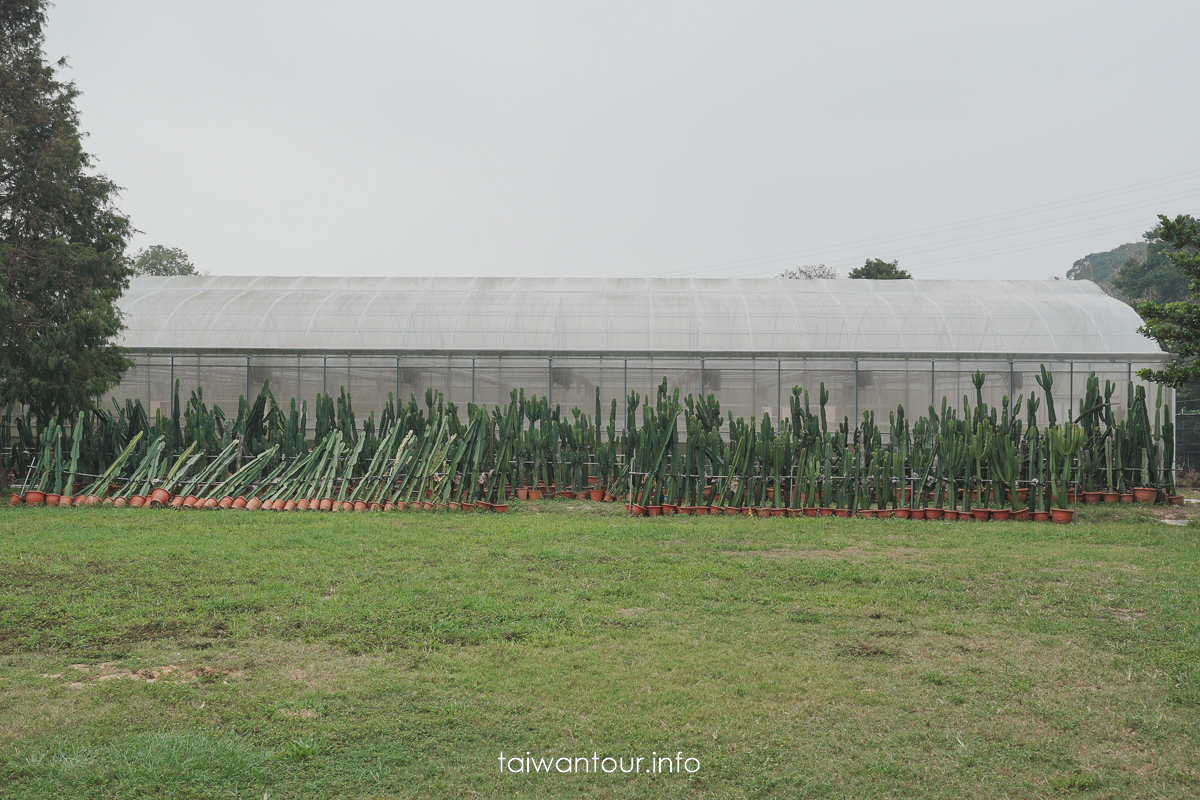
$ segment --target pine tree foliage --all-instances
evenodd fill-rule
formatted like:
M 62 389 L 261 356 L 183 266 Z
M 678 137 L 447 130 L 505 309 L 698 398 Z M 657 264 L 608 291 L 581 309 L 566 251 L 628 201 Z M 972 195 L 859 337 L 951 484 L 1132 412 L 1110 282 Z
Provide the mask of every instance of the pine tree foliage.
M 1 0 L 0 5 L 0 321 L 4 335 L 0 345 L 0 406 L 16 401 L 29 405 L 43 424 L 56 414 L 62 419 L 89 405 L 118 381 L 131 362 L 113 340 L 122 327 L 115 303 L 128 284 L 128 267 L 122 254 L 131 230 L 129 220 L 114 207 L 118 187 L 95 170 L 94 158 L 82 149 L 75 84 L 58 80 L 56 73 L 65 64 L 47 64 L 42 50 L 47 0 Z

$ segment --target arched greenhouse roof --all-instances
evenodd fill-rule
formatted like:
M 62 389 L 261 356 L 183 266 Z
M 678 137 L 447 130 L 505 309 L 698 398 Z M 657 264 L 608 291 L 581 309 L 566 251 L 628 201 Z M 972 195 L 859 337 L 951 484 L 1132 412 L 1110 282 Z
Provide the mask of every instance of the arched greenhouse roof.
M 1141 320 L 1133 309 L 1086 281 L 865 280 L 558 278 L 185 277 L 137 277 L 119 304 L 127 327 L 121 344 L 138 351 L 205 352 L 530 354 L 697 355 L 856 355 L 909 357 L 1054 356 L 1155 359 L 1166 357 L 1155 343 L 1137 332 Z

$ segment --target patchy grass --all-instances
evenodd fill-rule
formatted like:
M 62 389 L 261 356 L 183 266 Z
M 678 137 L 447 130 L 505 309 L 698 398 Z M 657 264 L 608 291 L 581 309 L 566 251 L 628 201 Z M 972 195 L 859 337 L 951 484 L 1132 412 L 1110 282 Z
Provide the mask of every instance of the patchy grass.
M 1076 525 L 716 518 L 627 519 L 618 505 L 548 502 L 516 505 L 509 515 L 192 513 L 96 509 L 5 509 L 0 516 L 0 789 L 4 797 L 559 797 L 1192 797 L 1200 793 L 1200 552 L 1195 528 L 1162 525 L 1144 508 L 1081 508 Z M 499 752 L 507 756 L 631 758 L 681 752 L 698 760 L 696 773 L 501 774 Z

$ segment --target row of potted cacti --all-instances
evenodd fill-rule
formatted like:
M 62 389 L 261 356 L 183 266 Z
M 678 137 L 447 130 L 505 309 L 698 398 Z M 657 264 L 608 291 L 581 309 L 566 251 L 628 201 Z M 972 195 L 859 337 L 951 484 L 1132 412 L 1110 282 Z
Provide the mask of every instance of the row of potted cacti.
M 27 467 L 13 502 L 97 503 L 301 509 L 503 506 L 510 495 L 537 500 L 544 493 L 601 500 L 623 498 L 634 513 L 678 508 L 780 516 L 830 513 L 918 518 L 1034 518 L 1071 505 L 1077 490 L 1085 501 L 1140 494 L 1142 501 L 1175 495 L 1171 414 L 1158 391 L 1152 424 L 1144 387 L 1131 384 L 1120 420 L 1114 406 L 1115 385 L 1089 377 L 1080 412 L 1058 421 L 1052 396 L 1053 377 L 1045 369 L 1037 379 L 1045 394 L 1003 398 L 999 409 L 983 402 L 983 373 L 974 376 L 975 402 L 965 395 L 957 408 L 946 400 L 911 421 L 899 405 L 883 427 L 869 411 L 856 423 L 828 419 L 828 394 L 821 384 L 814 411 L 807 391 L 794 388 L 784 420 L 724 417 L 715 396 L 681 397 L 664 382 L 651 398 L 629 393 L 624 428 L 618 433 L 615 399 L 605 420 L 598 392 L 593 416 L 574 409 L 567 415 L 544 398 L 514 390 L 508 403 L 492 408 L 468 404 L 464 421 L 455 405 L 430 389 L 423 410 L 413 398 L 357 423 L 349 395 L 317 397 L 314 440 L 307 440 L 308 404 L 292 400 L 285 414 L 266 385 L 252 402 L 243 397 L 233 421 L 205 405 L 198 390 L 182 412 L 149 420 L 137 403 L 108 416 L 81 413 L 69 427 L 53 419 L 32 434 L 33 421 L 18 419 L 18 437 L 37 447 L 22 457 Z M 1044 399 L 1049 424 L 1036 423 Z

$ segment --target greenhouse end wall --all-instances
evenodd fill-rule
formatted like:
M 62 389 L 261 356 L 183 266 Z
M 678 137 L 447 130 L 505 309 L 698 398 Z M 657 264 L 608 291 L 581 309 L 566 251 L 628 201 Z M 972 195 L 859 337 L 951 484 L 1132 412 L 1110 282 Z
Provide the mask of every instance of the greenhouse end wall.
M 827 412 L 831 422 L 846 417 L 856 421 L 868 410 L 883 420 L 901 404 L 910 417 L 924 414 L 931 403 L 940 409 L 943 396 L 952 407 L 961 408 L 964 396 L 974 405 L 973 373 L 985 372 L 984 401 L 999 408 L 1002 396 L 1045 395 L 1036 381 L 1043 363 L 1054 375 L 1053 394 L 1060 418 L 1077 407 L 1090 373 L 1116 384 L 1116 407 L 1125 409 L 1128 381 L 1138 382 L 1136 371 L 1160 362 L 1124 360 L 878 358 L 832 357 L 775 358 L 482 356 L 440 355 L 262 355 L 134 353 L 135 365 L 105 402 L 140 399 L 149 414 L 172 412 L 172 386 L 178 380 L 183 403 L 194 389 L 201 388 L 205 402 L 236 415 L 239 396 L 254 396 L 268 380 L 276 400 L 284 406 L 292 397 L 310 404 L 319 393 L 337 394 L 345 387 L 360 418 L 382 410 L 390 394 L 406 402 L 412 396 L 423 406 L 427 388 L 435 390 L 464 410 L 469 402 L 492 407 L 507 402 L 513 389 L 545 396 L 568 412 L 573 408 L 594 414 L 597 388 L 606 425 L 615 399 L 618 431 L 626 427 L 626 399 L 632 390 L 650 399 L 663 380 L 683 396 L 707 393 L 718 397 L 722 411 L 748 419 L 769 414 L 774 421 L 789 413 L 793 386 L 809 393 L 809 404 L 815 411 L 822 383 L 829 394 Z M 1038 412 L 1039 424 L 1047 422 L 1047 405 L 1043 402 Z

